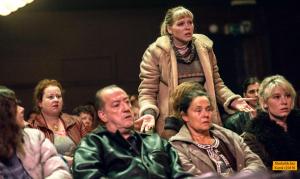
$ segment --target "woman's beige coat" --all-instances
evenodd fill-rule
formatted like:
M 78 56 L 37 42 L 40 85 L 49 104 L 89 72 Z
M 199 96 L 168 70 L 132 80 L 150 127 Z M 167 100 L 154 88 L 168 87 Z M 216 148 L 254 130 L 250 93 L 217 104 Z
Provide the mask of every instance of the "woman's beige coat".
M 172 47 L 168 36 L 163 36 L 158 38 L 155 42 L 148 47 L 143 56 L 140 66 L 140 76 L 141 82 L 139 88 L 139 93 L 140 115 L 147 109 L 151 108 L 156 112 L 158 119 L 156 122 L 156 130 L 160 135 L 164 129 L 165 119 L 166 117 L 172 114 L 172 110 L 170 107 L 170 96 L 178 84 L 178 78 L 177 63 L 175 53 Z M 235 95 L 232 91 L 225 86 L 223 81 L 220 77 L 215 55 L 212 48 L 213 43 L 207 36 L 200 34 L 194 34 L 193 39 L 204 73 L 206 82 L 204 86 L 212 100 L 212 103 L 216 110 L 213 114 L 213 122 L 217 124 L 222 125 L 219 113 L 217 109 L 217 101 L 224 106 L 225 110 L 229 113 L 233 113 L 234 111 L 227 108 L 232 100 L 240 97 L 239 95 Z
M 185 124 L 176 135 L 170 138 L 170 142 L 175 149 L 176 149 L 180 159 L 181 164 L 184 170 L 195 175 L 200 175 L 209 172 L 217 172 L 212 161 L 209 158 L 207 154 L 197 147 L 193 140 L 188 129 Z M 252 152 L 248 146 L 244 142 L 242 138 L 232 131 L 229 130 L 214 124 L 213 125 L 210 130 L 213 135 L 224 142 L 230 151 L 236 159 L 237 172 L 259 172 L 266 171 L 266 168 L 259 156 Z

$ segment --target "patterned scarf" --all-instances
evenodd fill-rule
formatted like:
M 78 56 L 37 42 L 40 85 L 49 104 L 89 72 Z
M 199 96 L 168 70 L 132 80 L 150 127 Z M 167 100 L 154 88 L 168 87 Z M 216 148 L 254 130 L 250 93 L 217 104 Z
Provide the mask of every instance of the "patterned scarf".
M 171 39 L 171 43 L 173 48 L 175 52 L 176 58 L 178 63 L 189 64 L 191 64 L 194 60 L 197 54 L 194 44 L 193 44 L 191 40 L 187 46 L 188 50 L 183 54 L 180 54 L 179 50 L 178 49 L 174 44 L 172 37 Z
M 206 144 L 197 144 L 198 147 L 207 151 L 208 155 L 212 162 L 214 162 L 215 165 L 217 170 L 217 173 L 223 176 L 229 176 L 233 174 L 233 170 L 228 160 L 218 149 L 220 143 L 219 139 L 213 136 L 213 137 L 215 140 L 215 141 L 212 145 Z

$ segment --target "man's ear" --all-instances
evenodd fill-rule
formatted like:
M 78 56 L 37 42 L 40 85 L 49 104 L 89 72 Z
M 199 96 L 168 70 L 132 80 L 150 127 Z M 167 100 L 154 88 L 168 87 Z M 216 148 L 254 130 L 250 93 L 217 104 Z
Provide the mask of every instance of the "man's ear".
M 98 112 L 98 116 L 100 119 L 101 120 L 105 123 L 107 122 L 107 119 L 105 114 L 102 110 L 98 110 L 97 114 Z

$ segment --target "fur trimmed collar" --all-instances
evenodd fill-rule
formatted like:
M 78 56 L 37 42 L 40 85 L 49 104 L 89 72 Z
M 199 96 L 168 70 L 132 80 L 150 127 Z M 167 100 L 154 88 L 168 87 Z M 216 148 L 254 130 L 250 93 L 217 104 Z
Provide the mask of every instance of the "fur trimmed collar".
M 251 133 L 255 135 L 257 140 L 265 146 L 265 149 L 268 153 L 270 157 L 270 161 L 279 160 L 285 161 L 298 160 L 299 162 L 300 156 L 300 131 L 299 133 L 300 127 L 300 110 L 292 110 L 287 119 L 288 132 L 285 132 L 282 127 L 278 125 L 270 119 L 268 114 L 264 112 L 259 113 L 255 119 L 251 121 L 246 131 Z
M 213 41 L 206 36 L 202 34 L 193 34 L 193 40 L 196 45 L 196 47 L 200 46 L 202 47 L 211 49 L 213 45 Z M 172 48 L 169 36 L 165 35 L 158 38 L 155 43 L 161 48 L 166 51 L 168 52 Z

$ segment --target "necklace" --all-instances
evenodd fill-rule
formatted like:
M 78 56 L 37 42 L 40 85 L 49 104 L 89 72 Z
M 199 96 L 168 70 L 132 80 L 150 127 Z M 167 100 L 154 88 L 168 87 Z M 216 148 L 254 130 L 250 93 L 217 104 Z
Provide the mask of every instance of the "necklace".
M 54 124 L 53 126 L 53 130 L 56 131 L 58 131 L 59 128 L 57 124 Z
M 58 121 L 55 121 L 55 123 L 50 122 L 52 123 L 49 122 L 51 121 L 47 121 L 44 116 L 43 113 L 41 113 L 42 117 L 43 118 L 48 129 L 50 129 L 54 131 L 54 132 L 58 132 L 59 131 L 60 119 L 59 117 Z
M 184 50 L 188 48 L 188 44 L 184 45 L 180 47 L 179 47 L 174 44 L 174 47 L 178 49 L 179 50 Z

